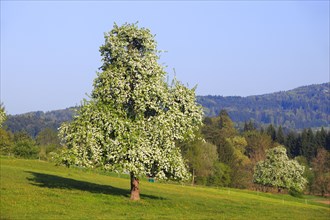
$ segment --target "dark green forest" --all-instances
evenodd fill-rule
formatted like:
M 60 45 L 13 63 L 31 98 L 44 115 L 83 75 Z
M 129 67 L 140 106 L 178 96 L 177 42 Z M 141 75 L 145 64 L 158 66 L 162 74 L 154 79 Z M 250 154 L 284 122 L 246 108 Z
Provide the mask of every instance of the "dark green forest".
M 236 124 L 236 126 L 242 128 L 244 122 L 252 120 L 259 126 L 272 124 L 277 127 L 281 125 L 284 130 L 302 130 L 305 128 L 312 128 L 329 127 L 330 115 L 330 83 L 325 83 L 323 84 L 313 85 L 300 87 L 286 92 L 278 92 L 264 95 L 250 96 L 246 97 L 234 96 L 227 97 L 219 96 L 198 96 L 198 101 L 204 108 L 205 116 L 218 116 L 221 110 L 225 109 L 231 118 Z

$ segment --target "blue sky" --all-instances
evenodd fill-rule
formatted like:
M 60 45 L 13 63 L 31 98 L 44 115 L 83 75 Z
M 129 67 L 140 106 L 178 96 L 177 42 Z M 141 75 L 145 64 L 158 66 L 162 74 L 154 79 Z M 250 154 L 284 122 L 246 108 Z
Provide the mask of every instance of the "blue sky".
M 173 77 L 173 68 L 179 80 L 191 87 L 197 85 L 197 95 L 234 95 L 245 96 L 262 94 L 292 89 L 299 86 L 329 82 L 329 1 L 182 1 L 178 2 L 172 1 L 153 2 L 149 1 L 24 1 L 1 1 L 1 102 L 5 105 L 7 113 L 14 114 L 40 110 L 45 111 L 60 109 L 76 105 L 91 92 L 93 80 L 96 76 L 96 72 L 101 65 L 99 50 L 104 41 L 104 32 L 110 31 L 115 22 L 120 25 L 126 22 L 131 23 L 139 22 L 138 26 L 149 28 L 156 37 L 158 49 L 168 51 L 161 56 L 160 63 L 167 66 L 168 74 Z

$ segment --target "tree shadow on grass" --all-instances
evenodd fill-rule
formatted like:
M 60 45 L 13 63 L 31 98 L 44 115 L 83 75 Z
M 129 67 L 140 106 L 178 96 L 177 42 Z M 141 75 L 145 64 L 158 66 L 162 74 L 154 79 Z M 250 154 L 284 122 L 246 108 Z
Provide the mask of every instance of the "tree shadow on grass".
M 104 194 L 110 195 L 121 196 L 129 198 L 130 196 L 130 191 L 108 185 L 102 185 L 94 183 L 78 180 L 68 178 L 49 174 L 26 171 L 28 173 L 34 176 L 26 178 L 31 182 L 29 183 L 36 186 L 43 187 L 53 189 L 61 189 L 78 190 L 85 191 L 93 193 Z M 164 200 L 164 198 L 150 195 L 141 194 L 141 199 L 145 198 L 157 200 Z

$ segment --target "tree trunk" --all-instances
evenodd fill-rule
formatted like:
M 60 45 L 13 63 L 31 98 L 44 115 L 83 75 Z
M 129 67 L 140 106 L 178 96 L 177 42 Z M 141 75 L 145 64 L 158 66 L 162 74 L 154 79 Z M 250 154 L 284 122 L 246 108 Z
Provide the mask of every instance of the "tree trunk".
M 192 186 L 194 186 L 195 177 L 195 173 L 193 168 L 192 173 Z
M 140 196 L 139 183 L 139 179 L 134 175 L 135 174 L 131 172 L 130 174 L 131 180 L 131 195 L 130 199 L 133 200 L 140 200 Z

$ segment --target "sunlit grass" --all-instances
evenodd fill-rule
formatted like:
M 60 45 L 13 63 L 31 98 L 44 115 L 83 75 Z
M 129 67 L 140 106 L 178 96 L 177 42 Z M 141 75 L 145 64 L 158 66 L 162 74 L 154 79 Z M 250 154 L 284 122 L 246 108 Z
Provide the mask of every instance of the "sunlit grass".
M 309 196 L 300 199 L 287 195 L 276 195 L 244 190 L 240 190 L 225 188 L 220 189 L 204 187 L 194 187 L 177 184 L 155 183 L 150 183 L 146 181 L 141 181 L 142 200 L 138 202 L 129 201 L 129 180 L 125 178 L 119 178 L 114 175 L 108 176 L 76 169 L 70 169 L 63 167 L 57 167 L 50 163 L 39 161 L 5 158 L 1 158 L 1 198 L 0 209 L 1 219 L 130 219 L 134 218 L 143 219 L 329 219 L 330 213 L 329 205 L 314 202 L 320 198 Z

